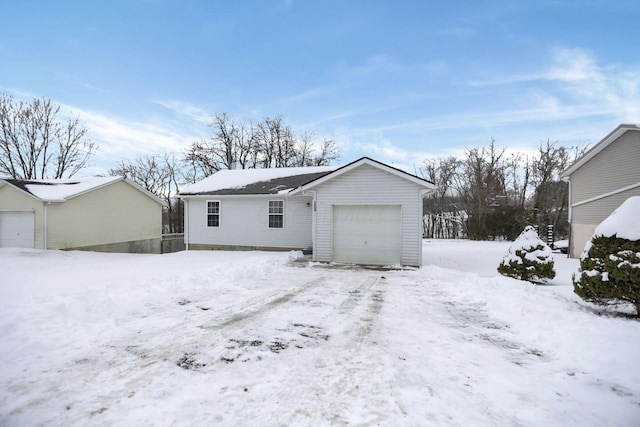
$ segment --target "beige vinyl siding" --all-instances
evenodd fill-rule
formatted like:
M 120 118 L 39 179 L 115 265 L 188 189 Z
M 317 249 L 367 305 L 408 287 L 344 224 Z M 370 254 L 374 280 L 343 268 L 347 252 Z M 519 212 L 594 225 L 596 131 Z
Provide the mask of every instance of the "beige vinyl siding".
M 593 224 L 597 225 L 605 219 L 627 199 L 633 196 L 640 196 L 640 187 L 635 187 L 637 188 L 615 194 L 599 199 L 573 207 L 572 214 L 572 222 L 582 224 Z
M 593 224 L 587 224 L 571 223 L 571 236 L 569 252 L 570 256 L 574 258 L 579 258 L 582 254 L 586 243 L 590 240 L 593 235 L 597 225 Z
M 332 213 L 334 205 L 401 205 L 402 218 L 402 243 L 401 264 L 417 266 L 422 265 L 421 240 L 421 216 L 422 210 L 421 193 L 422 187 L 402 178 L 374 167 L 365 164 L 332 179 L 316 187 L 316 237 L 314 251 L 314 260 L 324 262 L 332 262 Z
M 35 214 L 35 226 L 34 230 L 35 238 L 35 249 L 43 249 L 43 243 L 44 204 L 41 201 L 14 187 L 8 184 L 0 186 L 0 215 L 3 210 L 17 211 L 18 210 L 33 211 Z
M 312 247 L 311 229 L 312 218 L 311 197 L 287 197 L 276 195 L 270 196 L 210 196 L 206 198 L 188 198 L 188 237 L 190 245 L 230 246 L 247 247 L 295 249 L 306 249 Z M 269 201 L 284 200 L 284 228 L 269 228 Z M 206 200 L 215 200 L 220 201 L 220 222 L 219 227 L 207 227 L 207 215 Z
M 577 206 L 573 208 L 571 228 L 572 244 L 570 250 L 570 254 L 574 257 L 580 256 L 587 241 L 591 238 L 596 227 L 604 220 L 628 198 L 634 196 L 640 196 L 640 186 L 630 190 L 615 194 Z
M 162 231 L 162 205 L 122 180 L 70 199 L 62 203 L 53 203 L 48 206 L 48 245 L 50 249 L 65 249 L 149 239 L 160 238 Z
M 571 175 L 571 205 L 588 199 L 614 191 L 636 183 L 640 183 L 640 131 L 628 131 L 591 159 Z
M 619 193 L 615 192 L 640 182 L 640 131 L 631 130 L 626 132 L 585 163 L 570 176 L 571 196 L 570 204 L 571 212 L 571 246 L 568 254 L 573 257 L 579 257 L 586 243 L 590 239 L 595 228 L 629 197 L 640 194 L 640 186 Z

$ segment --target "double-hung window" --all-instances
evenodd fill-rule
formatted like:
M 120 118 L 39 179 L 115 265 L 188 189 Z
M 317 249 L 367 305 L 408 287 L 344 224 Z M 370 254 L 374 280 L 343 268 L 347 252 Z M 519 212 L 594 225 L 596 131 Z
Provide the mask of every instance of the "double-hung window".
M 207 227 L 220 227 L 220 201 L 207 201 Z
M 269 201 L 269 228 L 284 228 L 284 201 L 280 200 L 273 201 Z

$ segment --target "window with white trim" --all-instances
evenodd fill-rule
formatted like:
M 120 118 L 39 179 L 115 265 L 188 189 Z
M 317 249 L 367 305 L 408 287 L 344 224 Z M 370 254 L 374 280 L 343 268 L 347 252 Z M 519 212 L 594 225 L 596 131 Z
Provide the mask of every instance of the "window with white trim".
M 269 228 L 284 228 L 284 201 L 280 200 L 273 201 L 269 201 L 269 216 L 268 220 Z
M 207 201 L 207 227 L 220 227 L 220 201 Z

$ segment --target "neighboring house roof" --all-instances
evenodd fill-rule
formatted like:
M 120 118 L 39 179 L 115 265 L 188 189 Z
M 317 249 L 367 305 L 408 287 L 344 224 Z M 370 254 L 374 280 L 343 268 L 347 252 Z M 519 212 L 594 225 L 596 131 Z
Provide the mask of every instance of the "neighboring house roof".
M 0 180 L 0 186 L 4 183 L 9 184 L 32 196 L 33 197 L 44 202 L 63 202 L 86 193 L 96 190 L 119 181 L 124 181 L 160 204 L 164 204 L 163 201 L 137 184 L 120 176 L 112 177 L 97 177 L 70 179 L 48 179 L 26 180 L 6 179 Z
M 338 168 L 334 166 L 321 166 L 317 167 L 296 167 L 284 168 L 250 169 L 221 170 L 206 178 L 179 191 L 180 196 L 211 195 L 262 195 L 287 193 L 294 188 L 332 172 Z
M 596 144 L 577 160 L 567 169 L 561 174 L 562 178 L 567 178 L 608 146 L 614 141 L 621 137 L 621 136 L 628 131 L 640 131 L 640 126 L 633 124 L 621 124 L 604 138 Z
M 202 180 L 183 189 L 178 195 L 183 196 L 226 195 L 258 195 L 281 194 L 297 194 L 304 190 L 320 184 L 364 164 L 368 164 L 413 182 L 427 189 L 435 188 L 434 184 L 426 180 L 366 157 L 360 159 L 341 167 L 331 166 L 257 169 L 221 170 Z

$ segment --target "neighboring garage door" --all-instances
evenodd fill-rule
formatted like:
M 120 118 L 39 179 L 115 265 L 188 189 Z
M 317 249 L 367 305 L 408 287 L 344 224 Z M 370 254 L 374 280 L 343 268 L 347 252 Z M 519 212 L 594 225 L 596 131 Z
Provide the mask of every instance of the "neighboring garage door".
M 333 207 L 333 252 L 332 261 L 342 263 L 351 263 L 377 265 L 395 265 L 401 263 L 401 207 L 397 205 L 338 205 Z
M 34 248 L 34 212 L 0 212 L 0 247 L 11 247 Z

